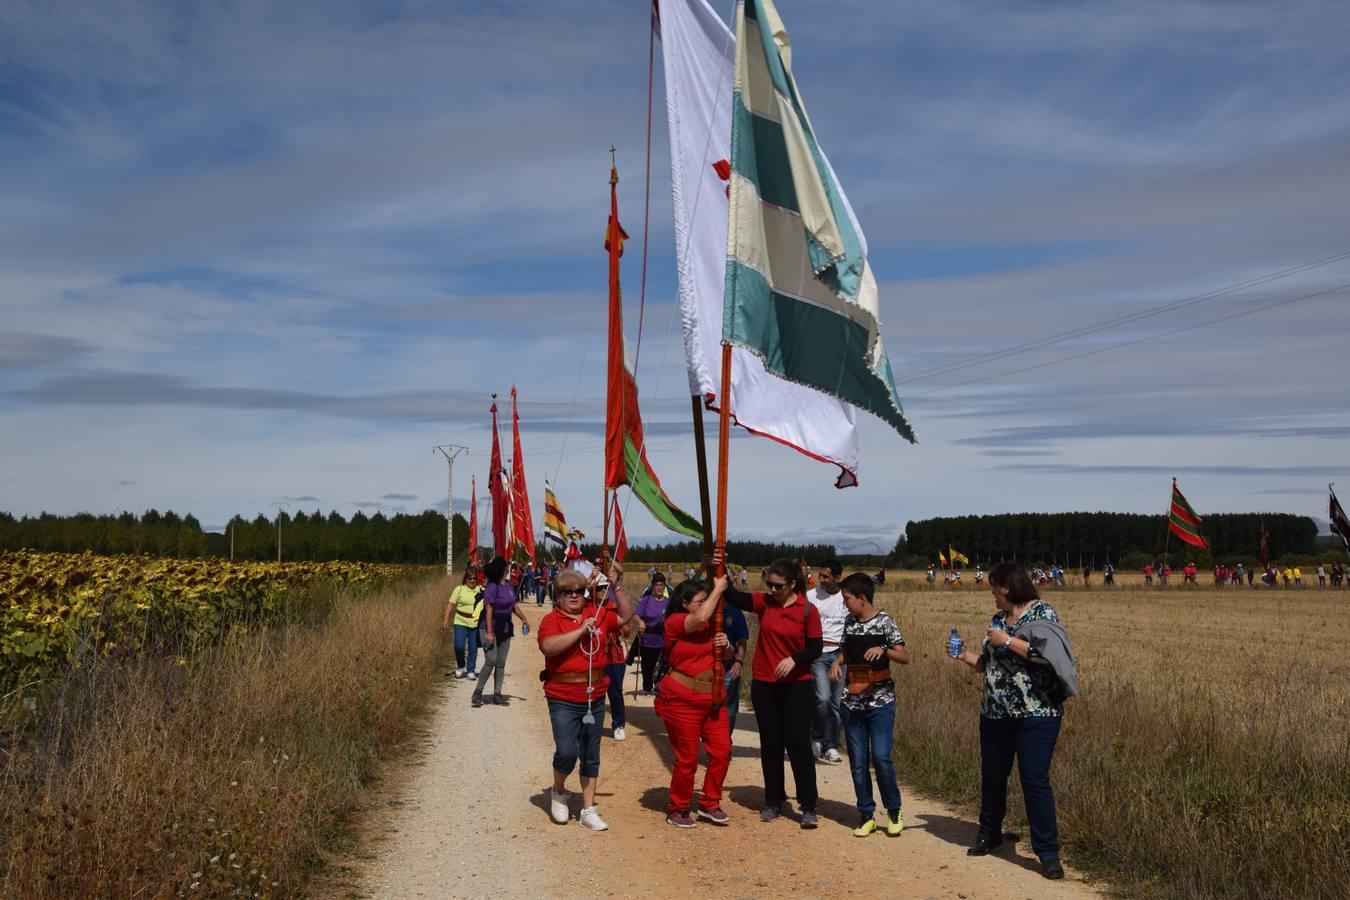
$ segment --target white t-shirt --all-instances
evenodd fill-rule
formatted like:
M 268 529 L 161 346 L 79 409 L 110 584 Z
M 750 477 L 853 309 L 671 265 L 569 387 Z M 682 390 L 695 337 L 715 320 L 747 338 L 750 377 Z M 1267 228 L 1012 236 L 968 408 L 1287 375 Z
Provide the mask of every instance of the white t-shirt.
M 808 591 L 808 600 L 817 607 L 820 617 L 824 644 L 842 644 L 844 625 L 849 615 L 840 590 L 831 594 L 818 586 Z

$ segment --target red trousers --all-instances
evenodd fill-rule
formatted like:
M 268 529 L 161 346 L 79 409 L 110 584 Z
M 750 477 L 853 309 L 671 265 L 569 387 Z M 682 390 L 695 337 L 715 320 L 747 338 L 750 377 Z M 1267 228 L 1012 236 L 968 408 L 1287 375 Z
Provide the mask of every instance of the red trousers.
M 726 707 L 719 704 L 714 710 L 709 695 L 695 694 L 668 678 L 662 681 L 661 694 L 656 704 L 656 711 L 666 726 L 674 754 L 674 763 L 670 788 L 669 811 L 691 811 L 693 786 L 698 765 L 700 741 L 709 754 L 699 807 L 708 810 L 720 807 L 723 785 L 729 766 L 732 750 Z

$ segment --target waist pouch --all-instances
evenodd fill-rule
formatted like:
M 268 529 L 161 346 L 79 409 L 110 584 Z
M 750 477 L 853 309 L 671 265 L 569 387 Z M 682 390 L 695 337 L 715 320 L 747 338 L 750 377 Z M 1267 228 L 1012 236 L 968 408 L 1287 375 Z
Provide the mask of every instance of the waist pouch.
M 893 681 L 889 666 L 884 669 L 874 669 L 870 664 L 856 665 L 847 665 L 847 689 L 850 694 L 857 695 L 869 690 L 873 685 Z

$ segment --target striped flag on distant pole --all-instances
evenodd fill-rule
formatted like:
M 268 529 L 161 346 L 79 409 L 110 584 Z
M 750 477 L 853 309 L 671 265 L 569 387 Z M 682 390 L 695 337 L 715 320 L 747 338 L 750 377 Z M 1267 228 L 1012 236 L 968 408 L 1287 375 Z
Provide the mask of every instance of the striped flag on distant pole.
M 568 529 L 564 513 L 555 494 L 546 479 L 545 484 L 545 502 L 544 535 L 545 543 L 556 544 L 559 550 L 565 550 L 568 542 Z
M 1329 515 L 1331 531 L 1342 539 L 1345 549 L 1350 553 L 1350 520 L 1339 503 L 1335 494 L 1333 485 L 1329 484 Z
M 773 375 L 818 390 L 877 415 L 910 442 L 916 438 L 901 408 L 881 334 L 878 287 L 868 261 L 865 240 L 834 173 L 820 149 L 791 68 L 791 46 L 773 0 L 744 0 L 738 5 L 732 122 L 729 232 L 723 315 L 723 340 L 754 352 Z
M 1200 535 L 1199 528 L 1202 520 L 1195 512 L 1177 486 L 1176 479 L 1173 478 L 1172 496 L 1169 514 L 1169 531 L 1181 540 L 1190 545 L 1205 548 L 1209 546 L 1207 540 Z

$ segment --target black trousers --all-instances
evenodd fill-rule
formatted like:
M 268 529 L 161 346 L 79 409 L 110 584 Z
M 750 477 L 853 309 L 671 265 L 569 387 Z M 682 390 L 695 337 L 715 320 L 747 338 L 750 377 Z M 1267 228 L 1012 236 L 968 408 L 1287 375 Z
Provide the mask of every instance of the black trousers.
M 762 775 L 765 788 L 765 803 L 767 807 L 781 807 L 787 800 L 782 755 L 786 748 L 793 774 L 798 804 L 801 810 L 814 812 L 818 798 L 815 762 L 811 752 L 811 732 L 815 711 L 815 690 L 812 680 L 793 682 L 772 682 L 753 680 L 751 687 L 751 697 L 760 734 Z
M 657 664 L 661 656 L 663 647 L 640 647 L 641 661 L 642 689 L 650 693 L 654 688 L 654 680 Z
M 1054 797 L 1049 778 L 1054 749 L 1062 724 L 1062 716 L 996 719 L 979 718 L 981 752 L 981 801 L 978 838 L 994 841 L 1001 836 L 1006 807 L 1008 781 L 1015 758 L 1018 765 L 1033 850 L 1041 860 L 1058 859 L 1060 853 Z

